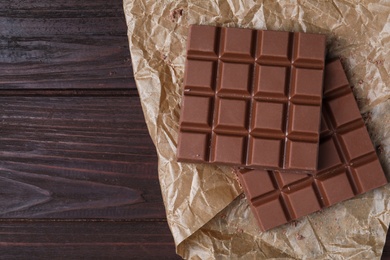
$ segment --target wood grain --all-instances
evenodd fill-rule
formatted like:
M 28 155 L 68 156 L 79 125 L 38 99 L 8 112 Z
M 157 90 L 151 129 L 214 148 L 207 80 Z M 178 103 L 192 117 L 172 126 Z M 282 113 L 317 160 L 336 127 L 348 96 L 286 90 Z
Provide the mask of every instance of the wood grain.
M 12 0 L 0 2 L 0 89 L 76 89 L 112 89 L 135 88 L 133 77 L 126 33 L 127 29 L 122 8 L 122 1 L 105 1 L 101 0 L 87 1 L 64 0 L 47 1 L 23 1 Z
M 122 0 L 109 1 L 103 0 L 86 1 L 72 0 L 8 0 L 0 3 L 0 259 L 152 259 L 157 258 L 176 259 L 174 243 L 167 225 L 157 173 L 157 161 L 155 149 L 147 131 L 135 85 L 130 58 Z
M 29 222 L 21 221 L 0 221 L 0 259 L 180 259 L 175 253 L 173 240 L 166 222 L 162 221 L 147 222 L 147 221 L 134 222 L 80 221 L 41 221 Z
M 142 218 L 166 218 L 157 177 L 156 153 L 147 131 L 139 101 L 136 97 L 0 97 L 0 133 L 0 187 L 5 187 L 0 198 L 0 204 L 6 208 L 0 211 L 0 217 L 35 218 L 49 217 L 84 218 L 84 217 L 125 219 Z

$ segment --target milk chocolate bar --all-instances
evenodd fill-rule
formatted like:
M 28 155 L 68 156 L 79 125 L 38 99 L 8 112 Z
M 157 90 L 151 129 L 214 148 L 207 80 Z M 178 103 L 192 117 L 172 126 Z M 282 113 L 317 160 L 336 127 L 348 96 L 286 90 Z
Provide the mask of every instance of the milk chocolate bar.
M 386 184 L 387 180 L 379 162 L 378 158 L 367 131 L 340 61 L 334 60 L 327 63 L 325 70 L 324 97 L 322 115 L 318 170 L 316 175 L 287 174 L 276 171 L 270 171 L 247 169 L 240 169 L 237 173 L 253 212 L 259 224 L 260 229 L 264 231 L 330 206 Z
M 296 33 L 256 30 L 236 28 L 223 28 L 193 25 L 190 29 L 187 48 L 187 57 L 184 80 L 184 92 L 181 110 L 177 157 L 178 161 L 186 162 L 210 163 L 249 166 L 260 169 L 279 169 L 287 171 L 297 171 L 303 173 L 314 173 L 317 168 L 321 110 L 325 45 L 325 36 L 318 34 Z

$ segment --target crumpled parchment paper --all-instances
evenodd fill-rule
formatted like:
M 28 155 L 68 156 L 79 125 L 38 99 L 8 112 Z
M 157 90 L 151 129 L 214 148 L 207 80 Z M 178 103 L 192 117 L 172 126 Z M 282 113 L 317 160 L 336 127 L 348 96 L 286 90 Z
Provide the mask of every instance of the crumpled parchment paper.
M 149 131 L 157 150 L 159 162 L 159 176 L 168 222 L 176 244 L 178 254 L 188 259 L 237 258 L 263 259 L 277 257 L 292 259 L 373 259 L 380 257 L 385 241 L 387 229 L 390 219 L 390 189 L 388 185 L 308 216 L 297 221 L 263 233 L 258 229 L 231 167 L 180 163 L 176 163 L 176 150 L 188 25 L 200 24 L 274 30 L 322 33 L 327 35 L 328 56 L 341 58 L 350 82 L 386 173 L 390 173 L 390 7 L 389 1 L 329 0 L 306 1 L 302 0 L 281 1 L 219 0 L 159 0 L 124 0 L 124 7 L 128 28 L 128 35 L 135 79 Z

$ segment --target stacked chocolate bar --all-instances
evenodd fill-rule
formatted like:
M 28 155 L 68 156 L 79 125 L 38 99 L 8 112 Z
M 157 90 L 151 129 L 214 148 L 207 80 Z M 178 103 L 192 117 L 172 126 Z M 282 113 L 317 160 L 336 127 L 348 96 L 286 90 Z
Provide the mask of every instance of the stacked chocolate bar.
M 325 36 L 319 34 L 297 33 L 192 25 L 190 29 L 187 47 L 187 56 L 177 155 L 178 161 L 185 162 L 226 164 L 236 166 L 237 173 L 260 228 L 264 231 L 386 184 L 386 179 L 367 131 L 340 61 L 336 59 L 325 63 Z

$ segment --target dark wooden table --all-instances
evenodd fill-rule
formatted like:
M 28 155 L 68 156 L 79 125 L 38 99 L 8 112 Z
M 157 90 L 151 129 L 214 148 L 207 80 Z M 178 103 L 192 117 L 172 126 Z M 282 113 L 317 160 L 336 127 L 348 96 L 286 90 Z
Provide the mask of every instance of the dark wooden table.
M 172 236 L 167 225 L 157 173 L 157 156 L 145 124 L 133 76 L 122 4 L 121 0 L 110 1 L 104 0 L 83 1 L 75 0 L 9 0 L 0 2 L 0 244 L 0 259 L 51 259 L 55 258 L 72 259 L 129 259 L 140 258 L 151 259 L 164 256 L 164 259 L 177 258 Z
M 90 1 L 68 0 L 8 0 L 0 2 L 0 259 L 170 259 L 177 259 L 172 237 L 167 224 L 157 174 L 157 159 L 155 149 L 147 132 L 133 76 L 126 32 L 126 27 L 121 0 L 96 0 Z M 385 246 L 384 255 L 390 256 L 390 245 Z

